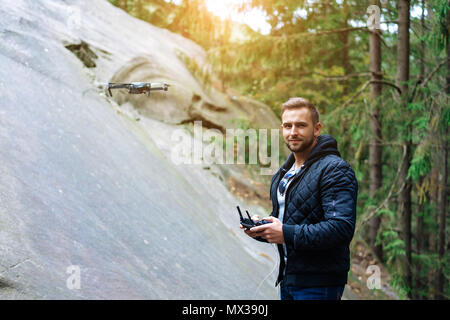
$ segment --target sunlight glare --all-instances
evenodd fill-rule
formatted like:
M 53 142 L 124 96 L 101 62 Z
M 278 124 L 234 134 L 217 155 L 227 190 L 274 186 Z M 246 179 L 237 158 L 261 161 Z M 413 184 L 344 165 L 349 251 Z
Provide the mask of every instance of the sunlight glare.
M 264 13 L 260 10 L 254 9 L 249 12 L 238 12 L 238 7 L 246 0 L 205 0 L 207 10 L 224 20 L 226 19 L 230 19 L 236 22 L 247 24 L 251 28 L 256 31 L 266 34 L 270 33 L 270 25 L 265 19 Z

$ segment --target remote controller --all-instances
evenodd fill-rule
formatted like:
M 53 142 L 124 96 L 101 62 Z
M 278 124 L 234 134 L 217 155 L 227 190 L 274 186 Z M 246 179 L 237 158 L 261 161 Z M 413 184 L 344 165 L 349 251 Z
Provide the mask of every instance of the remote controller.
M 240 217 L 240 221 L 241 225 L 248 229 L 252 228 L 253 227 L 262 225 L 267 224 L 272 222 L 265 220 L 253 221 L 250 216 L 247 210 L 246 211 L 248 218 L 245 218 L 243 217 L 239 206 L 237 206 L 237 209 Z

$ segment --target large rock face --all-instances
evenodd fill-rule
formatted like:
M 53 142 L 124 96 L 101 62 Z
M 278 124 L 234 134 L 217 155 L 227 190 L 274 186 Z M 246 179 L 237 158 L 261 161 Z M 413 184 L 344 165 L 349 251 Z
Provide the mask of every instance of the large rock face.
M 110 82 L 131 82 L 135 79 L 142 79 L 142 81 L 153 82 L 163 81 L 171 84 L 170 93 L 154 92 L 152 100 L 143 95 L 129 95 L 124 91 L 114 94 L 114 98 L 120 105 L 124 103 L 129 102 L 145 116 L 169 123 L 178 124 L 201 121 L 208 127 L 216 128 L 224 132 L 226 128 L 235 128 L 238 122 L 235 120 L 246 120 L 251 122 L 253 127 L 270 128 L 275 128 L 279 125 L 279 121 L 267 106 L 247 98 L 223 94 L 212 86 L 202 86 L 201 80 L 197 80 L 175 56 L 172 57 L 173 63 L 168 63 L 156 55 L 148 55 L 136 57 L 124 64 L 114 75 Z M 164 58 L 167 59 L 168 52 Z
M 170 134 L 178 124 L 200 119 L 217 128 L 226 128 L 241 116 L 263 127 L 275 127 L 279 124 L 266 106 L 247 100 L 238 101 L 216 91 L 204 89 L 176 55 L 180 51 L 201 62 L 204 57 L 203 51 L 191 41 L 132 18 L 106 1 L 68 1 L 0 0 L 0 298 L 59 299 L 71 298 L 113 299 L 275 299 L 279 296 L 273 286 L 276 271 L 266 279 L 278 258 L 272 247 L 249 239 L 239 230 L 235 205 L 248 206 L 234 197 L 211 167 L 173 164 L 170 160 Z M 115 90 L 113 100 L 104 95 L 101 84 L 111 80 L 144 81 L 162 80 L 173 84 L 168 92 L 156 93 L 150 97 L 126 95 Z M 88 45 L 89 50 L 78 47 L 78 57 L 65 47 L 82 41 Z M 255 213 L 268 214 L 262 208 L 255 206 L 249 208 Z

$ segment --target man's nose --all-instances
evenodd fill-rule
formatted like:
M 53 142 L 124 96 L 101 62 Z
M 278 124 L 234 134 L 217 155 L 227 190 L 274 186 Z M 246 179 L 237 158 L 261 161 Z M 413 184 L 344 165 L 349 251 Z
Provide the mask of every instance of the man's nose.
M 293 135 L 297 133 L 298 128 L 294 125 L 291 127 L 289 134 L 290 132 L 290 135 Z

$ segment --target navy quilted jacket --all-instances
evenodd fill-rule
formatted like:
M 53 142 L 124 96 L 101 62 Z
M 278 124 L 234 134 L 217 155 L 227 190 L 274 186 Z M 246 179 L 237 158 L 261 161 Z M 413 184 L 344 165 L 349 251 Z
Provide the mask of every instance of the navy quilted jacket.
M 279 274 L 276 285 L 284 279 L 284 285 L 294 285 L 300 287 L 328 286 L 343 285 L 347 282 L 347 276 L 350 266 L 350 258 L 349 245 L 354 234 L 358 185 L 354 172 L 348 163 L 340 157 L 335 139 L 329 135 L 320 135 L 317 139 L 317 143 L 311 152 L 299 174 L 294 177 L 286 193 L 285 212 L 283 219 L 283 233 L 287 249 L 287 263 L 285 275 L 283 271 L 285 266 L 282 247 L 278 244 L 278 250 L 281 258 Z M 270 192 L 273 205 L 272 216 L 278 217 L 278 211 L 277 190 L 279 182 L 296 160 L 292 153 L 287 160 L 273 177 Z

